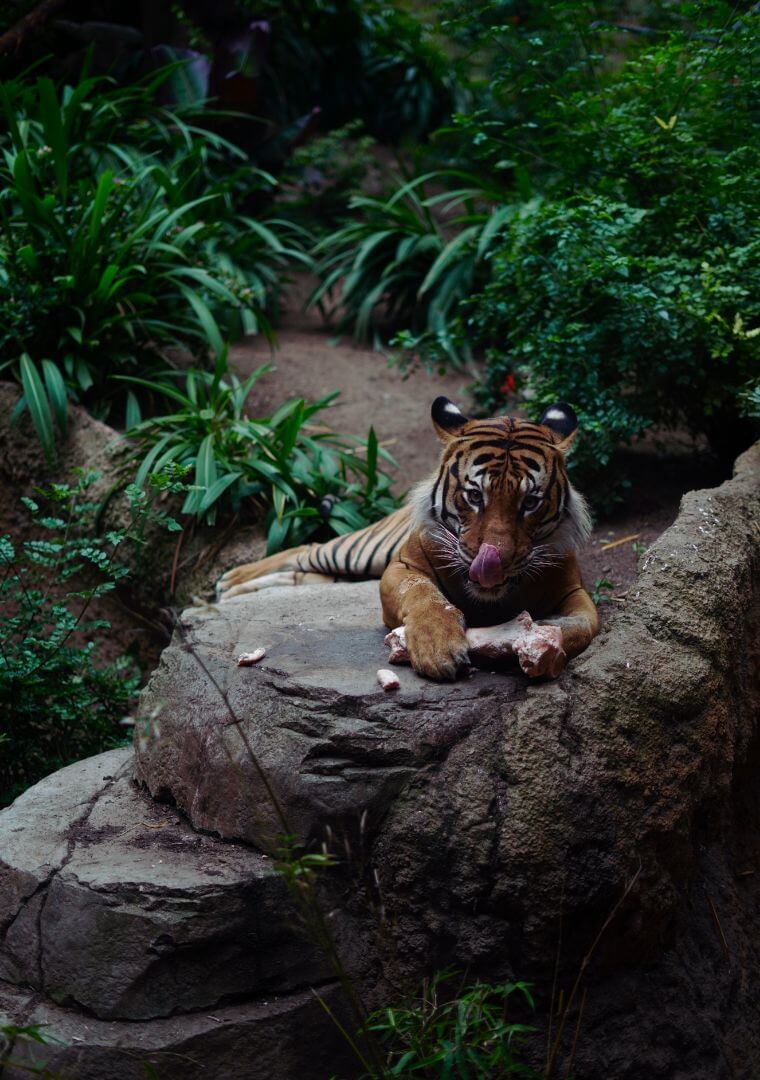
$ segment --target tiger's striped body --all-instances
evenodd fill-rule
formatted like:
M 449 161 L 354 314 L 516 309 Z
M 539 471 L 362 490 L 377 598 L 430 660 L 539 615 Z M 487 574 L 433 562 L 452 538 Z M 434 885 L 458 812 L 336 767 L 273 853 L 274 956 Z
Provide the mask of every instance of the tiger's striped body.
M 388 516 L 361 530 L 335 538 L 327 542 L 300 546 L 237 568 L 223 578 L 219 585 L 224 600 L 268 587 L 302 583 L 306 574 L 310 580 L 320 579 L 320 583 L 342 579 L 358 580 L 381 577 L 390 561 L 401 549 L 412 531 L 412 506 L 406 505 Z
M 219 587 L 223 599 L 278 585 L 333 581 L 338 578 L 381 578 L 382 615 L 389 628 L 404 624 L 412 664 L 418 672 L 439 679 L 453 678 L 467 661 L 465 626 L 488 626 L 511 620 L 522 610 L 562 628 L 566 656 L 573 656 L 586 647 L 597 631 L 597 611 L 582 585 L 575 553 L 591 528 L 584 502 L 568 482 L 563 459 L 574 437 L 575 417 L 566 405 L 547 410 L 538 424 L 507 417 L 471 422 L 444 398 L 433 404 L 433 423 L 445 446 L 438 471 L 412 493 L 409 504 L 374 525 L 326 543 L 302 546 L 235 569 L 222 577 Z

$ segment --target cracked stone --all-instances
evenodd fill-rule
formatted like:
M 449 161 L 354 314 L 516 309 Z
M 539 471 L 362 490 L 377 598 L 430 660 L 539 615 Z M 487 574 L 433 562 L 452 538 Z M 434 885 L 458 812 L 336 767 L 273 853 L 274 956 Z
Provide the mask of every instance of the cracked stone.
M 324 1010 L 312 992 L 304 991 L 253 1002 L 234 1004 L 149 1022 L 102 1021 L 40 999 L 29 992 L 0 982 L 0 1023 L 39 1025 L 55 1040 L 46 1045 L 22 1039 L 15 1039 L 1 1065 L 3 1080 L 24 1080 L 32 1073 L 67 1080 L 144 1080 L 148 1076 L 158 1076 L 162 1080 L 230 1080 L 291 1080 L 295 1077 L 349 1076 L 356 1073 L 354 1061 L 336 1026 L 325 1023 Z M 348 1021 L 334 984 L 319 987 L 320 996 L 344 1023 Z
M 209 609 L 192 609 L 183 613 L 183 629 L 166 651 L 142 698 L 136 730 L 137 776 L 157 798 L 172 798 L 196 827 L 261 844 L 282 831 L 249 753 L 251 748 L 265 770 L 292 830 L 305 839 L 319 834 L 325 824 L 354 825 L 364 811 L 377 819 L 421 769 L 445 756 L 484 716 L 525 695 L 525 680 L 511 672 L 477 674 L 453 685 L 437 685 L 399 668 L 400 687 L 390 696 L 377 684 L 377 671 L 387 660 L 377 581 L 268 590 Z M 256 647 L 266 648 L 266 655 L 255 667 L 237 668 L 234 658 Z M 241 724 L 238 728 L 196 656 L 200 658 L 225 694 Z
M 293 911 L 281 878 L 266 858 L 244 846 L 197 835 L 174 809 L 156 805 L 129 777 L 133 768 L 130 750 L 116 750 L 64 769 L 32 788 L 0 816 L 3 824 L 0 848 L 6 931 L 0 956 L 0 978 L 35 987 L 59 1003 L 75 1003 L 99 1017 L 137 1020 L 211 1006 L 229 997 L 294 990 L 325 978 L 325 968 L 314 952 L 291 928 Z M 30 892 L 26 882 L 39 885 Z

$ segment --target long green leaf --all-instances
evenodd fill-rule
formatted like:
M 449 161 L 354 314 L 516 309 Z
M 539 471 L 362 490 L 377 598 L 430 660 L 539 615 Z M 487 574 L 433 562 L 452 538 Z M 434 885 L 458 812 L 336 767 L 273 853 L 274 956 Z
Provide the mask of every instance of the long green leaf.
M 42 381 L 36 368 L 29 355 L 25 353 L 20 358 L 20 372 L 22 385 L 25 395 L 27 404 L 33 423 L 46 457 L 51 462 L 55 461 L 55 450 L 52 418 L 49 404 Z
M 242 476 L 242 472 L 234 472 L 219 478 L 209 487 L 203 497 L 199 507 L 199 512 L 202 513 L 208 510 L 220 497 L 226 490 Z
M 42 364 L 44 378 L 49 400 L 52 406 L 58 428 L 62 436 L 66 436 L 68 428 L 68 396 L 65 383 L 59 369 L 53 362 L 47 359 L 43 359 Z
M 66 201 L 68 188 L 68 149 L 65 131 L 61 115 L 61 111 L 54 84 L 51 79 L 45 77 L 38 80 L 40 114 L 46 141 L 52 151 L 53 161 L 56 177 L 62 200 Z
M 192 290 L 186 286 L 180 285 L 181 290 L 195 313 L 212 349 L 218 354 L 224 350 L 224 343 L 217 322 L 205 302 Z
M 107 201 L 113 185 L 113 173 L 107 169 L 99 178 L 91 212 L 89 228 L 89 238 L 91 242 L 95 241 L 99 234 Z
M 125 426 L 128 431 L 141 422 L 142 416 L 141 408 L 138 400 L 134 392 L 130 390 L 127 395 L 125 414 Z

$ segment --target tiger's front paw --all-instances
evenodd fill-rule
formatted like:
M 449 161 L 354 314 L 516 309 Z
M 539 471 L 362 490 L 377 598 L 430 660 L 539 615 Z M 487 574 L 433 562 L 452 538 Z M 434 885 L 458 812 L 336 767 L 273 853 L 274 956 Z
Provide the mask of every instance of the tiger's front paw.
M 437 681 L 448 681 L 456 679 L 458 672 L 469 664 L 468 644 L 461 615 L 452 617 L 448 612 L 444 618 L 436 611 L 431 613 L 429 620 L 413 620 L 406 623 L 406 644 L 412 666 L 417 673 Z

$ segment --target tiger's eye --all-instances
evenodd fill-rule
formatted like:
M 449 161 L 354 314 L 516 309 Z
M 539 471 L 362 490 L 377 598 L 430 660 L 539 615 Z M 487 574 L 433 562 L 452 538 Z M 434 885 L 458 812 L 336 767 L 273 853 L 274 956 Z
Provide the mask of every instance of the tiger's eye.
M 474 508 L 480 508 L 483 504 L 483 494 L 481 490 L 476 488 L 473 488 L 466 491 L 467 499 Z
M 534 509 L 541 503 L 541 496 L 533 494 L 531 495 L 527 495 L 523 501 L 522 505 L 524 510 L 529 511 Z

